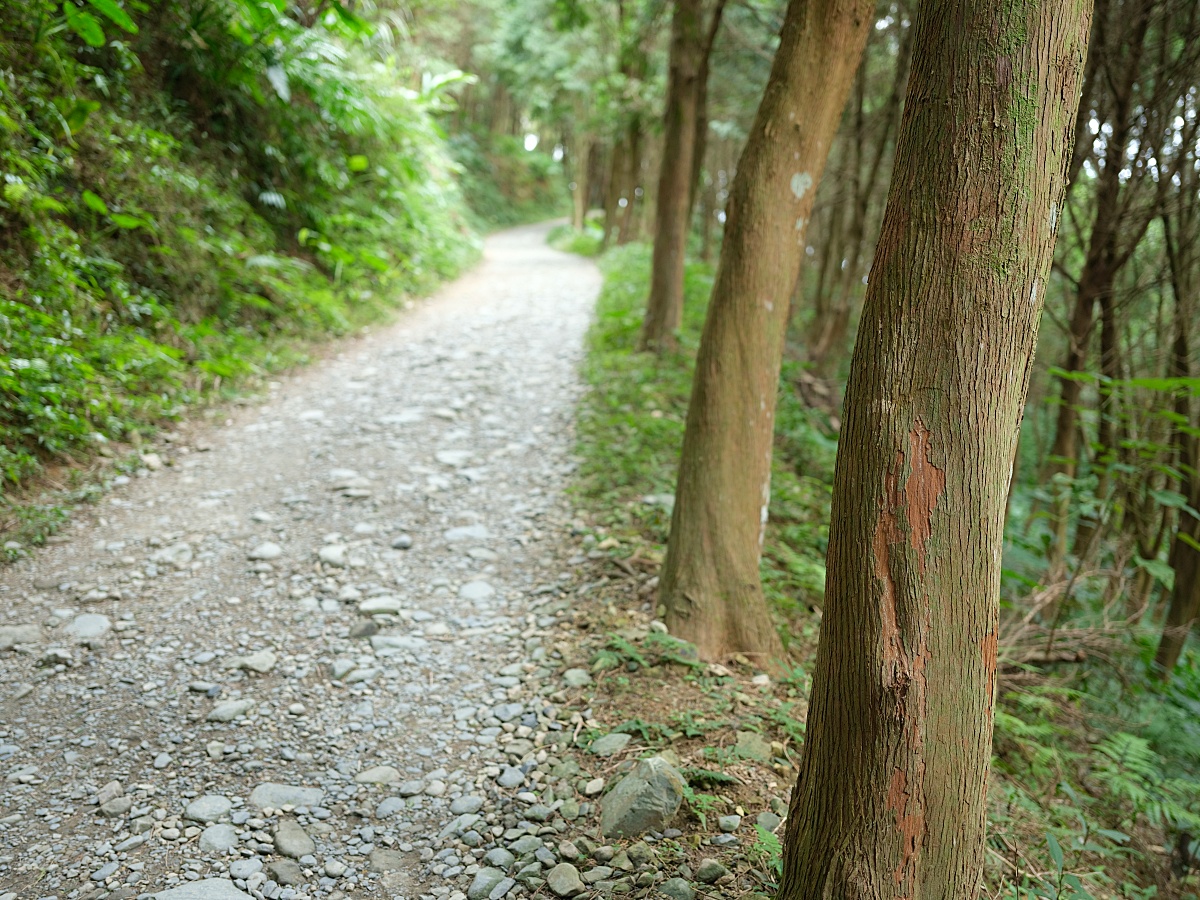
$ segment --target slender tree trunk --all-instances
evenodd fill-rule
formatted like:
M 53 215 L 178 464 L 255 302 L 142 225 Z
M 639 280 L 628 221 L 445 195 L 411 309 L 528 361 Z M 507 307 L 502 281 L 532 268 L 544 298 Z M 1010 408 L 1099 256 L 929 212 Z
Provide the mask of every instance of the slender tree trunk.
M 1097 179 L 1095 208 L 1084 266 L 1079 279 L 1069 328 L 1067 353 L 1060 367 L 1066 374 L 1062 377 L 1054 440 L 1050 453 L 1050 475 L 1075 476 L 1079 449 L 1079 407 L 1083 384 L 1076 376 L 1084 370 L 1094 324 L 1095 305 L 1100 298 L 1111 294 L 1119 271 L 1129 256 L 1129 239 L 1121 233 L 1132 231 L 1123 220 L 1130 210 L 1128 203 L 1122 203 L 1122 172 L 1125 166 L 1125 156 L 1134 128 L 1134 86 L 1140 70 L 1143 48 L 1154 0 L 1139 0 L 1133 5 L 1132 19 L 1128 25 L 1128 49 L 1124 67 L 1116 75 L 1118 82 L 1111 84 L 1113 111 L 1110 121 L 1114 132 L 1107 138 L 1103 164 Z M 1052 522 L 1053 538 L 1049 562 L 1050 580 L 1056 580 L 1066 555 L 1069 527 L 1070 492 L 1064 488 L 1055 505 Z M 1144 231 L 1143 225 L 1133 242 L 1137 242 Z M 1076 171 L 1077 158 L 1072 159 L 1072 171 Z
M 1200 519 L 1185 510 L 1179 509 L 1179 520 L 1169 559 L 1174 572 L 1174 583 L 1162 634 L 1155 658 L 1155 667 L 1163 679 L 1169 679 L 1182 652 L 1189 633 L 1200 614 Z M 1167 241 L 1176 301 L 1175 330 L 1171 359 L 1171 376 L 1178 378 L 1191 377 L 1190 352 L 1190 330 L 1194 316 L 1196 290 L 1200 287 L 1200 255 L 1197 251 L 1195 229 L 1200 220 L 1195 207 L 1197 185 L 1193 169 L 1193 179 L 1185 180 L 1185 193 L 1191 202 L 1182 219 L 1182 247 L 1176 249 L 1169 224 L 1167 230 Z M 1175 398 L 1177 467 L 1182 474 L 1180 490 L 1193 510 L 1200 509 L 1200 438 L 1186 431 L 1200 426 L 1195 403 L 1187 392 L 1181 390 Z
M 1096 452 L 1093 457 L 1092 470 L 1097 476 L 1095 498 L 1102 503 L 1107 500 L 1110 489 L 1109 468 L 1119 450 L 1120 436 L 1117 380 L 1121 377 L 1119 354 L 1119 330 L 1114 293 L 1110 290 L 1099 297 L 1101 329 L 1100 338 L 1100 370 L 1105 379 L 1099 386 L 1098 418 Z M 1100 548 L 1097 533 L 1101 526 L 1101 516 L 1097 513 L 1089 513 L 1081 516 L 1076 528 L 1074 554 L 1081 559 Z
M 871 156 L 867 158 L 865 143 L 865 96 L 860 96 L 855 131 L 855 140 L 852 214 L 843 252 L 845 261 L 836 274 L 836 301 L 826 304 L 826 312 L 809 355 L 817 374 L 829 375 L 845 356 L 844 346 L 849 330 L 853 304 L 861 278 L 861 261 L 867 241 L 868 222 L 871 217 L 871 200 L 879 195 L 880 180 L 887 182 L 882 163 L 892 140 L 893 130 L 898 119 L 910 62 L 912 33 L 910 27 L 903 32 L 897 57 L 894 88 L 882 112 L 882 126 Z M 864 175 L 862 171 L 864 164 L 868 167 Z
M 582 231 L 588 206 L 589 186 L 590 157 L 592 150 L 591 141 L 585 138 L 579 140 L 573 164 L 574 171 L 573 206 L 572 226 L 577 231 Z
M 805 233 L 816 192 L 873 16 L 874 0 L 790 0 L 771 74 L 731 187 L 724 241 L 698 357 L 681 458 L 671 532 L 660 583 L 670 632 L 696 643 L 703 658 L 719 658 L 737 650 L 769 661 L 781 648 L 761 588 L 759 565 L 768 507 L 776 398 L 790 298 L 804 254 Z
M 615 142 L 610 157 L 609 173 L 604 203 L 604 215 L 602 248 L 607 249 L 617 231 L 617 221 L 620 199 L 625 185 L 626 145 L 623 139 Z
M 979 896 L 992 732 L 1005 494 L 1027 389 L 1069 159 L 1090 15 L 1087 0 L 1034 0 L 1018 4 L 976 0 L 923 0 L 916 16 L 913 61 L 890 192 L 851 366 L 834 485 L 825 605 L 801 770 L 789 814 L 780 900 L 965 900 Z
M 650 290 L 642 334 L 642 348 L 657 351 L 672 349 L 676 342 L 675 334 L 682 323 L 684 268 L 699 99 L 698 82 L 702 66 L 703 36 L 703 0 L 676 0 L 672 26 L 669 78 L 666 103 L 664 148 L 657 194 L 655 231 Z
M 716 0 L 715 5 L 710 17 L 705 43 L 700 60 L 700 69 L 697 80 L 697 110 L 693 156 L 687 216 L 687 221 L 690 226 L 697 199 L 708 143 L 708 84 L 712 51 L 718 34 L 727 0 Z
M 637 240 L 638 234 L 636 208 L 639 204 L 637 192 L 640 185 L 643 160 L 643 139 L 640 119 L 635 117 L 629 128 L 628 143 L 626 191 L 627 203 L 622 213 L 617 241 L 619 246 Z

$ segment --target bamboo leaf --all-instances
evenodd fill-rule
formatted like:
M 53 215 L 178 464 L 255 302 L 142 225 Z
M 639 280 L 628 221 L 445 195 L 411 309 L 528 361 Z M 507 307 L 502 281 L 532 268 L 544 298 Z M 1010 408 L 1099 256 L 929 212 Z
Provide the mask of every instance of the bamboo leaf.
M 63 6 L 63 11 L 68 27 L 89 45 L 95 47 L 102 47 L 105 43 L 105 37 L 104 32 L 98 20 L 87 11 L 79 9 L 71 0 L 67 0 Z
M 109 211 L 107 205 L 103 199 L 96 194 L 89 190 L 84 190 L 82 197 L 83 201 L 86 206 L 94 211 L 103 215 L 107 215 Z
M 1063 851 L 1056 837 L 1051 832 L 1046 832 L 1045 835 L 1048 849 L 1058 871 L 1061 872 L 1064 866 L 1064 856 Z
M 138 27 L 124 10 L 113 0 L 87 0 L 90 5 L 104 16 L 127 32 L 133 34 L 138 33 Z

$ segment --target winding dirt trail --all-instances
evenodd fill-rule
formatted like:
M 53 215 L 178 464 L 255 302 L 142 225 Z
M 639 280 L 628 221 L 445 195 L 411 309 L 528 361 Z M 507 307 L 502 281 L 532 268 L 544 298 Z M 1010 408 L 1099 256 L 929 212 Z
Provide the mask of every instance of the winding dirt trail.
M 594 264 L 547 248 L 544 225 L 494 235 L 481 265 L 387 329 L 345 344 L 338 355 L 278 384 L 266 402 L 240 410 L 224 426 L 188 436 L 95 505 L 78 511 L 64 541 L 0 572 L 0 900 L 47 898 L 307 898 L 454 896 L 476 859 L 437 853 L 439 831 L 451 819 L 486 842 L 512 832 L 504 815 L 488 813 L 500 792 L 518 790 L 543 739 L 556 730 L 549 631 L 560 608 L 558 536 L 571 515 L 560 493 L 572 468 L 572 415 L 581 390 L 576 370 L 599 279 Z

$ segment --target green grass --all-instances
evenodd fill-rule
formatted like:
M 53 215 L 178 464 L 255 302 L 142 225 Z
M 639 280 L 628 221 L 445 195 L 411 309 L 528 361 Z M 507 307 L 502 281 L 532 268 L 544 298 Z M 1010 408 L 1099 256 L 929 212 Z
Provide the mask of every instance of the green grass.
M 605 279 L 597 305 L 596 320 L 588 336 L 584 374 L 590 389 L 580 409 L 578 431 L 581 462 L 577 492 L 598 523 L 622 535 L 658 546 L 664 545 L 670 525 L 669 500 L 673 495 L 695 360 L 713 276 L 710 265 L 689 262 L 685 277 L 685 310 L 678 351 L 661 357 L 636 351 L 650 276 L 651 249 L 640 244 L 614 248 L 599 260 Z M 767 596 L 789 627 L 782 629 L 786 640 L 812 629 L 804 608 L 823 597 L 825 548 L 835 441 L 824 436 L 791 389 L 789 378 L 782 378 L 777 411 L 777 440 L 769 523 L 762 564 L 762 575 Z
M 549 233 L 547 237 L 548 244 L 556 249 L 586 257 L 598 257 L 603 249 L 603 229 L 595 222 L 587 219 L 583 232 L 576 231 L 570 224 L 556 225 Z

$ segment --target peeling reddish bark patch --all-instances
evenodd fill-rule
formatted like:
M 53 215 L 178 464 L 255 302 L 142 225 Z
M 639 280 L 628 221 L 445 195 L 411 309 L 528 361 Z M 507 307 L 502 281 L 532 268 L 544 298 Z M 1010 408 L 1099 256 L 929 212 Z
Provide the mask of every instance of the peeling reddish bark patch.
M 874 573 L 882 584 L 882 595 L 880 604 L 883 682 L 890 686 L 898 682 L 903 665 L 903 646 L 900 635 L 897 608 L 896 583 L 891 567 L 889 545 L 903 541 L 896 511 L 902 504 L 902 496 L 899 487 L 899 478 L 903 468 L 904 454 L 898 450 L 892 470 L 887 474 L 881 511 L 873 536 Z
M 902 756 L 911 762 L 894 770 L 888 792 L 888 808 L 894 813 L 899 852 L 893 874 L 900 895 L 909 897 L 914 889 L 927 827 L 925 815 L 925 732 L 928 709 L 926 670 L 929 659 L 928 635 L 931 628 L 928 592 L 924 584 L 929 542 L 933 532 L 932 517 L 946 486 L 945 470 L 933 463 L 933 434 L 919 418 L 908 435 L 907 452 L 897 449 L 892 466 L 886 474 L 876 524 L 872 537 L 873 572 L 880 583 L 880 648 L 882 685 L 895 700 L 894 718 L 901 724 L 904 746 Z M 897 561 L 911 560 L 909 553 L 915 554 L 915 563 L 896 565 Z M 901 605 L 908 615 L 901 618 Z
M 987 680 L 987 700 L 989 707 L 994 706 L 995 692 L 995 675 L 997 667 L 998 649 L 998 639 L 996 633 L 992 630 L 980 642 L 981 651 Z
M 926 564 L 927 544 L 932 532 L 932 514 L 940 497 L 944 493 L 946 482 L 945 470 L 932 463 L 930 456 L 932 448 L 932 434 L 919 417 L 909 435 L 910 447 L 911 474 L 905 487 L 910 540 L 913 548 L 918 553 L 918 573 L 924 575 Z

